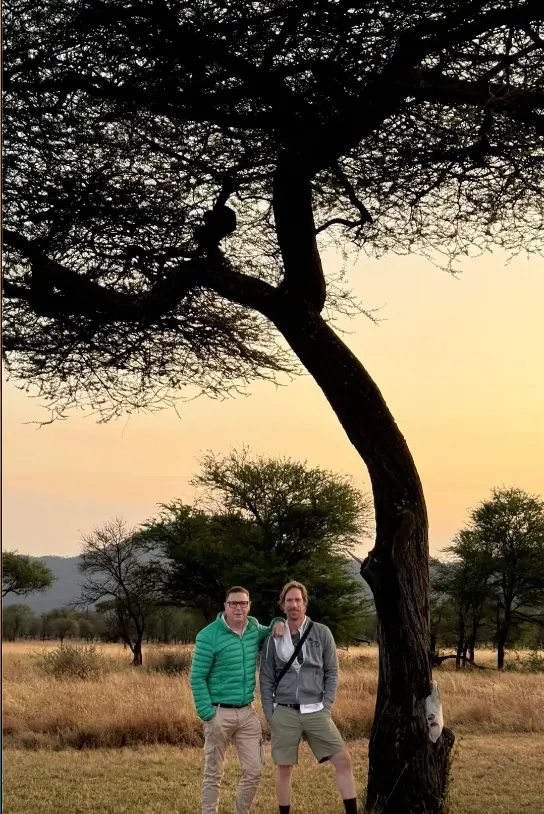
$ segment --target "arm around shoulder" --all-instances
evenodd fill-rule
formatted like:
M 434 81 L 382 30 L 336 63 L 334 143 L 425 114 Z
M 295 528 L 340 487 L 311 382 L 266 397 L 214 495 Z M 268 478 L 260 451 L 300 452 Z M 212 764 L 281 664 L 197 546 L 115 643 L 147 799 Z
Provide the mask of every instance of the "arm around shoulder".
M 262 642 L 268 636 L 272 635 L 275 624 L 279 622 L 281 623 L 285 623 L 285 619 L 282 617 L 274 617 L 267 627 L 259 623 L 259 641 Z

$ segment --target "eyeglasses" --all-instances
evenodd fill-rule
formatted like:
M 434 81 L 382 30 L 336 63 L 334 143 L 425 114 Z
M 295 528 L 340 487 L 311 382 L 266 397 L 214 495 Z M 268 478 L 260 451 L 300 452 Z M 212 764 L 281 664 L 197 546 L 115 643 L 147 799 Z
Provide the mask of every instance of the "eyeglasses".
M 227 601 L 226 605 L 227 604 L 232 608 L 238 607 L 243 608 L 247 608 L 249 605 L 249 601 Z

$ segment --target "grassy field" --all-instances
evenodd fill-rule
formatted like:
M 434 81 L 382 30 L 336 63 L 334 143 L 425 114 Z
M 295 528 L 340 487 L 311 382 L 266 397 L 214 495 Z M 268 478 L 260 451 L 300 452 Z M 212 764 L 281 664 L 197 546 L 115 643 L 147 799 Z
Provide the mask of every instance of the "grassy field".
M 97 681 L 60 681 L 41 674 L 34 654 L 42 650 L 41 644 L 5 644 L 3 653 L 4 811 L 8 814 L 78 814 L 105 814 L 122 812 L 188 814 L 199 810 L 202 733 L 193 709 L 187 676 L 128 668 L 128 654 L 114 645 L 102 648 L 109 667 Z M 461 814 L 543 814 L 544 805 L 544 675 L 474 670 L 457 674 L 450 665 L 435 672 L 441 691 L 446 723 L 454 729 L 457 739 L 452 775 L 451 813 Z M 350 744 L 357 778 L 362 788 L 366 777 L 367 748 L 376 691 L 377 653 L 369 648 L 341 652 L 341 680 L 333 717 Z M 301 767 L 295 772 L 293 812 L 327 814 L 341 810 L 330 767 L 317 766 L 303 746 Z M 275 812 L 272 765 L 268 761 L 254 811 L 263 814 Z M 238 768 L 234 753 L 228 756 L 220 814 L 231 812 Z M 477 662 L 492 664 L 493 653 L 478 653 Z M 148 653 L 150 664 L 162 657 L 164 651 Z

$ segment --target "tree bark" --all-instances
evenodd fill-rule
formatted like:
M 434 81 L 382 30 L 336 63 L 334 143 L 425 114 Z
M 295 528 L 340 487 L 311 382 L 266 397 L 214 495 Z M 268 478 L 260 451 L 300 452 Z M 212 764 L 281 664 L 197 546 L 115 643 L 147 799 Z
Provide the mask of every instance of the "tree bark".
M 475 650 L 477 637 L 478 625 L 475 619 L 473 622 L 473 629 L 468 641 L 468 657 L 471 662 L 474 662 L 475 656 Z
M 505 646 L 507 641 L 511 623 L 510 610 L 508 604 L 504 611 L 504 617 L 501 622 L 499 605 L 497 606 L 496 617 L 497 645 L 497 669 L 502 670 L 504 666 L 505 650 Z
M 497 642 L 497 669 L 502 670 L 504 666 L 505 654 L 505 647 L 508 636 L 508 628 L 505 621 L 498 631 Z
M 465 645 L 466 631 L 465 624 L 465 620 L 462 612 L 460 612 L 458 622 L 458 641 L 456 651 L 456 669 L 459 669 L 461 666 L 461 662 L 463 651 Z
M 431 633 L 430 640 L 431 665 L 434 665 L 439 655 L 439 650 L 436 644 L 436 634 Z
M 143 662 L 142 647 L 142 637 L 139 635 L 134 644 L 133 651 L 133 662 L 132 662 L 134 666 L 142 666 Z
M 431 691 L 430 627 L 428 601 L 429 579 L 427 514 L 420 480 L 410 452 L 378 388 L 361 364 L 315 309 L 293 301 L 292 297 L 272 315 L 275 325 L 322 390 L 351 441 L 367 465 L 373 489 L 376 519 L 376 538 L 374 548 L 361 567 L 361 573 L 372 589 L 378 617 L 379 677 L 376 708 L 369 746 L 369 771 L 366 811 L 387 814 L 439 814 L 443 808 L 453 734 L 446 727 L 436 743 L 430 742 L 424 701 Z

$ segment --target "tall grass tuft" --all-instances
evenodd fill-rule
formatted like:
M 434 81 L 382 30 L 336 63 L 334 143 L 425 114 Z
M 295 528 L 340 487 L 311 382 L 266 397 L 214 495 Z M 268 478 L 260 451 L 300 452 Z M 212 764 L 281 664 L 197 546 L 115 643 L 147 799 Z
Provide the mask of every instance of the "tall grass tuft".
M 169 650 L 157 649 L 149 652 L 146 659 L 146 669 L 150 671 L 172 675 L 185 675 L 189 673 L 191 668 L 192 656 L 191 652 L 187 650 Z
M 84 646 L 78 645 L 64 644 L 53 650 L 44 650 L 35 657 L 39 671 L 45 675 L 53 677 L 58 680 L 96 680 L 105 674 L 111 666 L 102 654 L 94 645 Z

